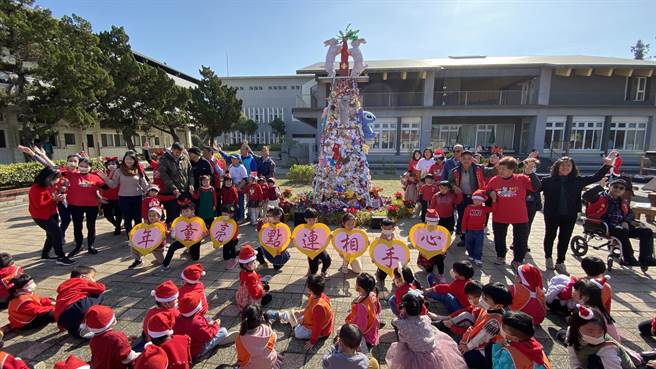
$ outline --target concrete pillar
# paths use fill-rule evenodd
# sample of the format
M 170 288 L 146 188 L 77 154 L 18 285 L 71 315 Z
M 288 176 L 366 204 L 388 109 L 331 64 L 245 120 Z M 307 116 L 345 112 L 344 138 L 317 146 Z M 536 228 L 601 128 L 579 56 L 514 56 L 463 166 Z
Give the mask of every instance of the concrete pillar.
M 544 154 L 546 154 L 544 145 L 546 122 L 547 114 L 541 111 L 534 119 L 535 120 L 534 125 L 533 143 L 533 147 Z
M 573 119 L 573 115 L 567 115 L 566 118 L 563 147 L 565 154 L 565 155 L 569 155 L 570 145 L 570 137 Z
M 605 153 L 609 152 L 608 151 L 608 142 L 610 134 L 610 128 L 612 121 L 612 116 L 608 115 L 606 116 L 605 116 L 601 140 L 601 151 Z
M 432 119 L 432 115 L 429 113 L 422 114 L 422 119 L 420 129 L 420 150 L 427 147 L 431 146 Z
M 542 105 L 549 105 L 549 100 L 551 84 L 552 74 L 553 70 L 550 68 L 542 68 L 540 73 L 538 85 L 538 89 L 537 104 Z
M 395 146 L 396 144 L 396 156 L 399 156 L 400 154 L 401 138 L 402 129 L 401 131 L 401 126 L 402 118 L 401 117 L 397 117 L 396 141 Z
M 435 75 L 435 71 L 429 71 L 424 81 L 423 102 L 423 106 L 433 106 L 434 102 L 434 97 Z

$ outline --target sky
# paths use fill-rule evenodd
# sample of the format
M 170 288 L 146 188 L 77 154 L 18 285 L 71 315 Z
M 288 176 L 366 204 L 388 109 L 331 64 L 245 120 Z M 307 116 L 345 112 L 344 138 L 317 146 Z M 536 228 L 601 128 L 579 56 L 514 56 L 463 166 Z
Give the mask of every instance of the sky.
M 334 36 L 350 23 L 368 43 L 361 47 L 365 59 L 432 58 L 463 55 L 510 56 L 537 55 L 593 55 L 631 58 L 630 47 L 640 38 L 653 45 L 652 55 L 656 55 L 656 27 L 652 18 L 656 11 L 656 0 L 574 1 L 489 0 L 469 1 L 377 1 L 369 0 L 351 1 L 333 0 L 329 1 L 291 0 L 283 1 L 183 0 L 37 0 L 37 5 L 51 9 L 55 17 L 76 14 L 90 21 L 96 32 L 109 29 L 112 25 L 123 26 L 128 32 L 132 49 L 196 77 L 201 65 L 210 66 L 221 76 L 288 75 L 305 66 L 323 60 L 325 55 L 323 41 Z

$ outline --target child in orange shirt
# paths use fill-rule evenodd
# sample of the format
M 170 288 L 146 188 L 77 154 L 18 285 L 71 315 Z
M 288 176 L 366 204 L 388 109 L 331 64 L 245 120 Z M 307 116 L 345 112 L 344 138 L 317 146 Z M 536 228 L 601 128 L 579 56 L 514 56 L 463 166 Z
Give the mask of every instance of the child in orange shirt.
M 12 286 L 10 289 L 11 300 L 9 304 L 9 308 L 8 317 L 11 329 L 17 329 L 24 330 L 42 327 L 50 323 L 54 323 L 54 301 L 46 297 L 42 297 L 34 293 L 37 286 L 30 275 L 26 274 L 23 274 L 11 280 Z
M 10 299 L 9 293 L 9 289 L 11 285 L 10 281 L 24 272 L 22 267 L 15 265 L 12 255 L 8 253 L 0 253 L 0 306 L 6 305 Z

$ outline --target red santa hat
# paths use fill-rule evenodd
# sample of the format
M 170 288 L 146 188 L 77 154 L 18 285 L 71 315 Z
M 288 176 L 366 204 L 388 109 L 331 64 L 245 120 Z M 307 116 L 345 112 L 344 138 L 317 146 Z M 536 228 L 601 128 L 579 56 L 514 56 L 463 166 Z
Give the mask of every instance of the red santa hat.
M 439 221 L 439 215 L 436 209 L 428 209 L 426 215 L 425 219 L 426 223 L 433 223 L 437 224 Z
M 472 195 L 472 200 L 476 200 L 484 202 L 486 201 L 488 197 L 485 191 L 480 189 L 475 191 L 474 192 Z
M 247 264 L 257 259 L 257 254 L 250 244 L 244 244 L 241 248 L 239 254 L 239 263 L 243 264 Z
M 611 277 L 608 275 L 606 275 L 600 278 L 593 278 L 589 281 L 600 289 L 603 289 L 603 287 Z
M 144 350 L 136 360 L 135 360 L 133 368 L 136 369 L 166 369 L 169 364 L 168 358 L 166 352 L 160 347 L 149 342 L 144 346 Z
M 74 355 L 70 355 L 65 361 L 55 363 L 54 369 L 90 369 L 90 365 L 84 361 L 80 359 Z
M 531 264 L 527 263 L 518 267 L 518 275 L 520 278 L 522 284 L 530 288 L 531 290 L 542 289 L 543 285 L 541 273 L 539 269 L 535 266 Z
M 147 187 L 146 192 L 147 194 L 150 191 L 154 190 L 155 191 L 160 192 L 160 190 L 159 186 L 155 184 L 152 184 Z
M 198 263 L 187 266 L 182 272 L 181 275 L 181 279 L 187 283 L 191 284 L 195 284 L 200 282 L 201 277 L 206 275 L 203 265 Z
M 594 317 L 594 312 L 589 308 L 583 305 L 579 304 L 576 305 L 578 312 L 578 314 L 582 319 L 587 320 L 592 320 Z
M 203 306 L 201 296 L 199 293 L 194 292 L 185 294 L 180 300 L 179 303 L 179 308 L 180 314 L 186 317 L 190 317 L 192 316 L 201 310 Z
M 165 311 L 154 314 L 149 320 L 147 327 L 148 335 L 153 338 L 158 338 L 173 335 L 173 328 L 175 321 L 175 316 L 173 312 L 169 311 Z
M 156 213 L 161 217 L 162 213 L 162 208 L 157 206 L 156 206 L 148 209 L 148 212 L 150 212 L 152 211 Z
M 107 331 L 116 321 L 115 316 L 111 307 L 106 306 L 102 305 L 95 305 L 88 309 L 85 315 L 83 324 L 91 333 L 98 334 Z
M 157 302 L 170 302 L 174 301 L 178 298 L 179 294 L 177 286 L 171 280 L 167 280 L 151 291 L 151 296 L 153 296 Z

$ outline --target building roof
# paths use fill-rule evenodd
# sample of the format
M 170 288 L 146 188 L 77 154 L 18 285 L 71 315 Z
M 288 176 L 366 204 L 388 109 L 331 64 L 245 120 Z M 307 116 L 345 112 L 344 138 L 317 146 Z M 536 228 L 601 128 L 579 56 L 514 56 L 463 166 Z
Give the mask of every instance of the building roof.
M 510 56 L 500 57 L 478 56 L 470 56 L 424 59 L 366 60 L 367 70 L 426 70 L 443 68 L 466 68 L 479 67 L 483 68 L 498 67 L 574 67 L 602 67 L 633 68 L 656 68 L 656 62 L 622 58 L 576 55 L 568 56 Z M 309 74 L 322 73 L 324 62 L 319 62 L 297 70 L 297 74 Z
M 312 77 L 305 75 L 294 74 L 296 75 L 282 75 L 274 76 L 276 75 L 260 76 L 224 76 L 219 79 L 226 81 L 232 80 L 236 81 L 241 80 L 251 80 L 274 79 L 308 79 Z
M 141 63 L 147 64 L 154 67 L 159 68 L 163 70 L 171 76 L 177 84 L 183 87 L 196 87 L 201 81 L 197 78 L 180 71 L 169 66 L 165 62 L 161 62 L 157 60 L 140 53 L 133 50 L 132 52 L 136 60 Z

